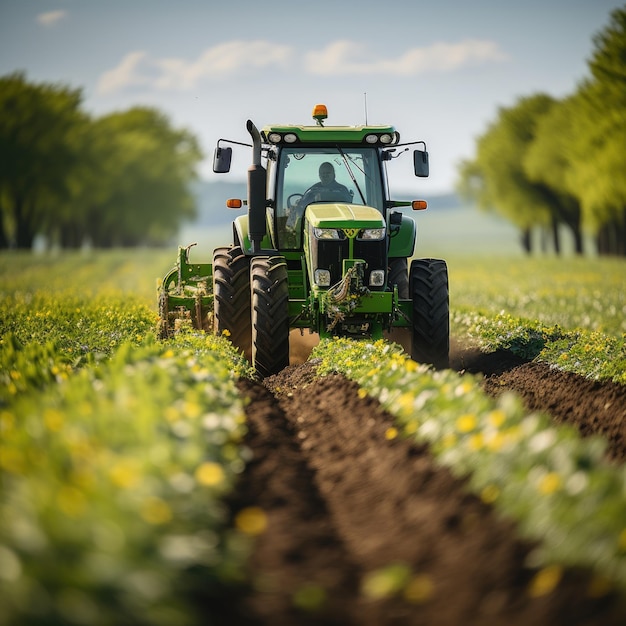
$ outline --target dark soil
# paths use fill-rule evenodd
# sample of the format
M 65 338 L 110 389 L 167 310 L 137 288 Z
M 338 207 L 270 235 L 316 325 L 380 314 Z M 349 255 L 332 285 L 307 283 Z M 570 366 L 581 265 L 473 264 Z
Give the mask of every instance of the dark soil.
M 477 625 L 502 626 L 614 625 L 626 623 L 625 599 L 614 593 L 590 594 L 590 572 L 568 569 L 555 590 L 540 597 L 532 597 L 528 586 L 536 572 L 525 563 L 533 546 L 519 539 L 513 522 L 500 518 L 491 508 L 466 490 L 463 482 L 435 463 L 427 448 L 401 439 L 386 440 L 385 433 L 393 420 L 372 398 L 359 398 L 357 385 L 337 374 L 317 379 L 313 362 L 292 365 L 262 383 L 240 381 L 240 392 L 250 400 L 246 410 L 250 429 L 246 440 L 253 453 L 232 507 L 234 511 L 252 505 L 261 507 L 268 515 L 268 530 L 257 538 L 249 569 L 254 584 L 235 601 L 229 602 L 224 624 L 307 626 L 420 626 Z M 541 364 L 525 363 L 505 352 L 486 356 L 475 350 L 453 349 L 452 366 L 459 371 L 483 372 L 487 393 L 496 394 L 508 388 L 520 393 L 530 409 L 550 412 L 556 421 L 576 424 L 584 435 L 596 433 L 608 438 L 611 463 L 624 461 L 626 396 L 624 387 L 594 383 L 573 375 L 566 375 Z M 415 578 L 412 598 L 399 594 L 383 599 L 369 599 L 362 591 L 369 574 L 392 563 L 406 564 Z

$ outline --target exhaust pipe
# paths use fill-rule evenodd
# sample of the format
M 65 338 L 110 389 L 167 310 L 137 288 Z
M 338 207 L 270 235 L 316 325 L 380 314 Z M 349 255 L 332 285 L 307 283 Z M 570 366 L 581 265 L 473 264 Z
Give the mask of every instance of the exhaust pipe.
M 253 255 L 261 252 L 261 243 L 266 234 L 266 169 L 261 166 L 261 138 L 258 130 L 252 121 L 248 119 L 246 127 L 253 140 L 253 159 L 252 164 L 248 169 L 248 227 Z

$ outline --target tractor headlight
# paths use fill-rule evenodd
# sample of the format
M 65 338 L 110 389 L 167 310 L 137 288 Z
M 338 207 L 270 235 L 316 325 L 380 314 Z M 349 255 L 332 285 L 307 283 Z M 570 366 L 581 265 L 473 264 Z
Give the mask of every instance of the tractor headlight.
M 384 285 L 385 277 L 385 270 L 373 270 L 370 272 L 369 285 L 372 287 L 381 287 Z
M 314 280 L 316 285 L 322 287 L 326 287 L 330 286 L 330 282 L 331 278 L 330 271 L 326 269 L 316 269 L 314 273 Z
M 287 143 L 295 143 L 297 140 L 297 135 L 293 133 L 286 133 L 284 137 L 284 141 Z
M 320 228 L 314 227 L 313 230 L 314 235 L 317 239 L 334 240 L 338 240 L 342 238 L 342 233 L 338 229 L 324 228 Z
M 272 143 L 277 144 L 281 142 L 282 138 L 281 134 L 273 132 L 268 135 L 268 141 Z
M 390 145 L 397 142 L 398 138 L 394 134 L 386 133 L 380 134 L 369 134 L 365 136 L 365 142 L 369 144 L 377 144 Z
M 380 228 L 375 228 L 365 229 L 361 230 L 358 236 L 358 240 L 380 240 L 384 238 L 386 231 L 385 226 Z

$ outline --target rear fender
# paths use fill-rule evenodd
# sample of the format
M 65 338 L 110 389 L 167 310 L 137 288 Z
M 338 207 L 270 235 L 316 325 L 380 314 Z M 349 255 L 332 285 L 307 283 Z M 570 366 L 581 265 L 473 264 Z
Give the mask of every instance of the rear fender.
M 252 254 L 252 244 L 249 235 L 249 224 L 247 214 L 236 217 L 233 223 L 233 230 L 234 244 L 241 247 L 245 254 Z M 271 249 L 273 248 L 270 235 L 266 234 L 261 243 L 261 249 Z M 271 231 L 269 225 L 265 233 L 270 233 Z

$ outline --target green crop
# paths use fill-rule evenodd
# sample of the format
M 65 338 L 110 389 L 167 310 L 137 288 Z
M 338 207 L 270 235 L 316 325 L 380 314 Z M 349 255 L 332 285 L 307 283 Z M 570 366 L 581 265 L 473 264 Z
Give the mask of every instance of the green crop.
M 566 331 L 558 325 L 550 327 L 544 325 L 539 321 L 513 317 L 502 313 L 491 317 L 475 313 L 467 313 L 454 316 L 452 322 L 459 331 L 463 329 L 465 335 L 480 346 L 483 351 L 507 350 L 523 358 L 549 363 L 564 371 L 568 371 L 597 380 L 607 380 L 620 384 L 626 384 L 626 334 L 618 337 L 584 329 Z
M 10 407 L 0 410 L 0 483 L 3 489 L 0 504 L 0 624 L 173 624 L 198 624 L 190 596 L 200 588 L 207 597 L 219 592 L 220 585 L 241 581 L 251 533 L 257 532 L 262 512 L 256 512 L 256 523 L 244 522 L 233 528 L 222 500 L 232 489 L 245 464 L 247 451 L 241 444 L 245 428 L 245 415 L 232 375 L 245 375 L 248 366 L 224 337 L 184 335 L 165 345 L 149 340 L 139 346 L 124 342 L 109 360 L 84 369 L 41 393 L 17 398 Z
M 455 315 L 479 313 L 491 318 L 499 314 L 536 321 L 548 327 L 558 326 L 567 330 L 584 329 L 620 338 L 626 331 L 626 263 L 620 259 L 594 258 L 571 258 L 563 259 L 546 257 L 499 258 L 451 258 L 449 262 L 451 309 Z

